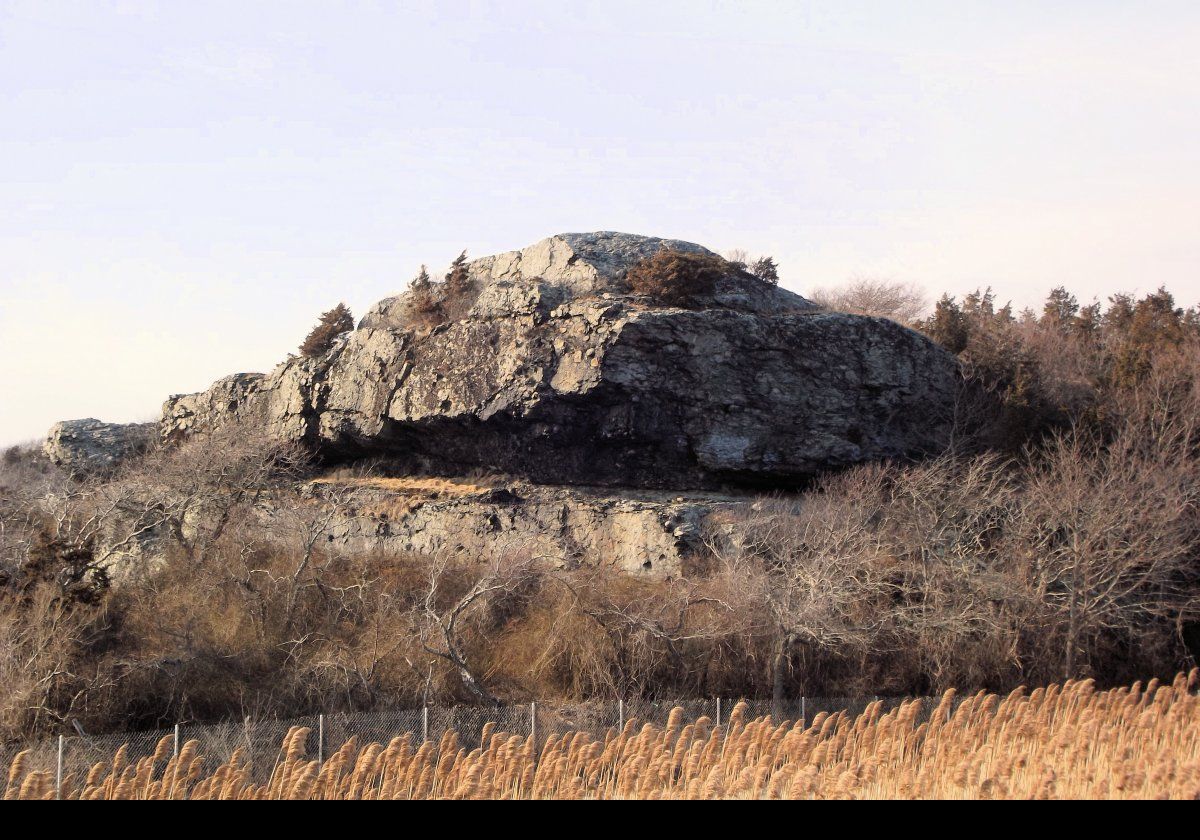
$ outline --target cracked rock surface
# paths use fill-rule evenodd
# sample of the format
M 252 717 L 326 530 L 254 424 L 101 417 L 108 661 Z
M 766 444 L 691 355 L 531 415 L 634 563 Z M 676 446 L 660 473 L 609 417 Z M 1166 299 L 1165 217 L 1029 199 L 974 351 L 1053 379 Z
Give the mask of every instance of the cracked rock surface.
M 305 442 L 331 462 L 381 455 L 411 474 L 459 475 L 486 468 L 545 484 L 694 489 L 732 485 L 778 486 L 853 463 L 935 450 L 944 445 L 958 372 L 953 357 L 922 336 L 888 320 L 822 312 L 798 295 L 733 270 L 689 309 L 664 308 L 627 292 L 623 276 L 633 264 L 663 248 L 710 253 L 696 244 L 602 231 L 554 236 L 519 251 L 482 258 L 467 265 L 476 295 L 464 318 L 431 328 L 407 323 L 405 294 L 381 301 L 323 357 L 288 359 L 269 374 L 239 374 L 220 380 L 203 393 L 171 397 L 165 405 L 160 430 L 169 439 L 236 420 L 257 424 L 278 438 Z
M 492 487 L 452 492 L 397 488 L 403 479 L 358 487 L 348 496 L 335 482 L 310 484 L 305 493 L 306 505 L 333 505 L 337 512 L 330 524 L 328 543 L 341 550 L 428 553 L 444 550 L 481 556 L 503 548 L 527 552 L 557 568 L 601 562 L 631 574 L 670 578 L 686 572 L 688 559 L 699 552 L 714 514 L 734 511 L 753 502 L 748 496 L 704 493 L 669 494 L 653 491 L 617 491 L 610 488 L 555 487 L 505 479 Z M 285 521 L 292 511 L 265 501 L 256 507 L 267 534 L 287 528 L 271 528 L 271 519 Z

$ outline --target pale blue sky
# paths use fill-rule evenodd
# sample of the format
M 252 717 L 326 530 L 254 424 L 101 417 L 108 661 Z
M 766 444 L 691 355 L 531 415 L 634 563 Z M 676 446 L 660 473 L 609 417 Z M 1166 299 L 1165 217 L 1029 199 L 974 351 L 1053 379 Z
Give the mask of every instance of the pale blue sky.
M 1062 282 L 1084 297 L 1169 285 L 1183 304 L 1200 302 L 1200 9 L 1196 2 L 593 3 L 25 3 L 0 0 L 0 445 L 36 437 L 58 418 L 148 419 L 168 394 L 200 389 L 231 371 L 268 369 L 297 346 L 318 312 L 343 299 L 358 313 L 375 300 L 400 289 L 422 261 L 441 268 L 464 246 L 475 256 L 521 247 L 555 232 L 611 228 L 776 254 L 786 285 L 801 292 L 863 275 L 915 281 L 935 293 L 991 284 L 1023 306 Z

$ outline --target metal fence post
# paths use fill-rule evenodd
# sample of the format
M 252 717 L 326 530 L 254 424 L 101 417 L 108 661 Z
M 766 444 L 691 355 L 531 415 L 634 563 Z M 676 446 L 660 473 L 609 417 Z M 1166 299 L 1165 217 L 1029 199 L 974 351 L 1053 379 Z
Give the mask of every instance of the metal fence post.
M 805 725 L 807 724 L 806 709 L 806 698 L 802 695 L 800 699 L 800 704 L 801 720 Z
M 715 726 L 721 726 L 722 710 L 721 698 L 717 697 L 715 700 L 716 709 L 715 716 Z
M 60 734 L 58 737 L 55 786 L 55 798 L 61 801 L 62 795 L 63 765 L 64 753 L 64 736 Z
M 422 709 L 422 741 L 426 743 L 429 739 L 429 709 L 426 704 Z
M 323 764 L 324 756 L 325 730 L 324 721 L 324 713 L 318 715 L 318 743 L 317 747 L 318 757 L 318 764 Z
M 180 724 L 176 723 L 174 727 L 173 738 L 173 757 L 177 758 L 179 756 L 180 746 Z
M 623 698 L 619 698 L 618 705 L 618 730 L 624 731 L 624 703 Z

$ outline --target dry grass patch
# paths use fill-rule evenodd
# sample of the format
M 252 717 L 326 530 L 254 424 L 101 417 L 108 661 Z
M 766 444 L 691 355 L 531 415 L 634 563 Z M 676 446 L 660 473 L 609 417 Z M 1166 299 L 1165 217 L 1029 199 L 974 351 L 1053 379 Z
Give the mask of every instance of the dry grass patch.
M 313 485 L 347 487 L 382 490 L 397 493 L 435 496 L 445 498 L 467 497 L 482 494 L 500 485 L 500 478 L 478 478 L 462 479 L 435 477 L 380 477 L 362 476 L 340 477 L 335 476 L 319 478 L 313 481 Z
M 500 476 L 483 475 L 466 478 L 418 477 L 385 477 L 335 473 L 312 481 L 312 485 L 337 490 L 352 490 L 377 491 L 391 495 L 384 498 L 368 498 L 360 501 L 360 510 L 393 520 L 401 520 L 426 501 L 465 499 L 478 497 L 504 484 Z

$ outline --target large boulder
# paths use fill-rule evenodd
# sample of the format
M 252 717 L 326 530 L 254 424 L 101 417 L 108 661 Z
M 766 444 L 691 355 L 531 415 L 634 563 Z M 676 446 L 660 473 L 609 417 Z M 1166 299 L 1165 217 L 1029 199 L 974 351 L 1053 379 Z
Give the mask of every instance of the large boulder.
M 689 488 L 798 481 L 829 468 L 936 449 L 944 444 L 958 372 L 953 357 L 922 336 L 887 320 L 823 312 L 801 297 L 731 268 L 710 291 L 684 308 L 663 307 L 629 292 L 624 277 L 634 263 L 664 248 L 714 256 L 696 244 L 625 234 L 595 233 L 558 235 L 519 251 L 481 259 L 467 265 L 474 296 L 458 320 L 433 326 L 410 323 L 408 296 L 401 295 L 378 304 L 321 358 L 291 358 L 268 375 L 242 374 L 222 380 L 205 393 L 173 397 L 165 405 L 161 430 L 170 438 L 236 421 L 259 426 L 278 438 L 305 442 L 332 461 L 381 454 L 413 472 L 456 474 L 485 467 L 547 483 Z
M 154 439 L 158 424 L 152 423 L 113 424 L 90 418 L 59 422 L 50 429 L 42 449 L 51 462 L 71 473 L 84 474 L 110 471 L 128 456 L 142 450 Z

